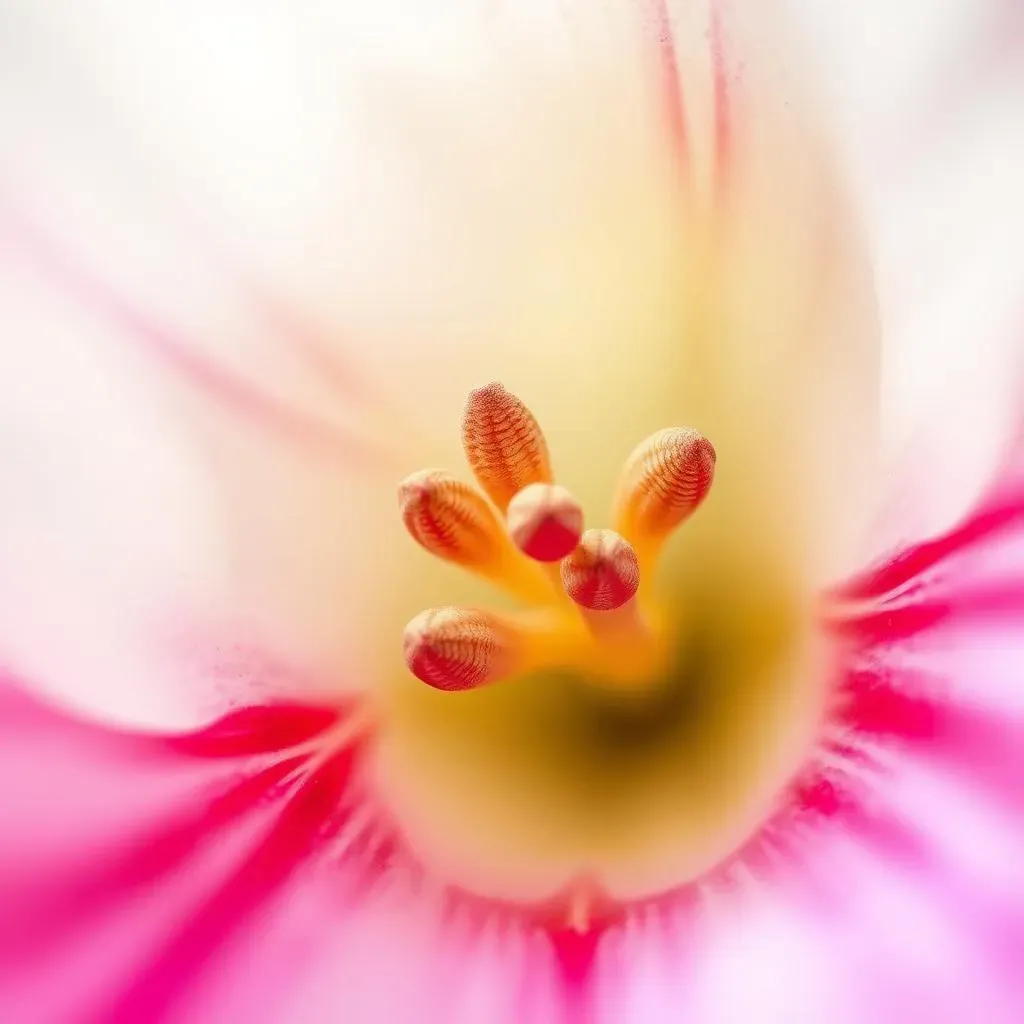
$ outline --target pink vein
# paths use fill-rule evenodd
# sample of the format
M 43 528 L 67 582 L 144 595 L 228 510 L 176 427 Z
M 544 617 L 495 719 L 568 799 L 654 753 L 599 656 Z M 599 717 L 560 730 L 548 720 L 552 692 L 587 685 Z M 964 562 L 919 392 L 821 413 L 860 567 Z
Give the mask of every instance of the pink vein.
M 722 13 L 723 3 L 713 0 L 710 15 L 710 51 L 713 81 L 713 103 L 715 146 L 715 181 L 718 192 L 727 184 L 732 145 L 731 100 L 728 79 Z
M 342 359 L 323 335 L 322 331 L 270 289 L 249 269 L 241 265 L 223 244 L 214 239 L 202 225 L 194 211 L 181 204 L 179 208 L 181 218 L 190 232 L 196 236 L 224 272 L 233 278 L 262 316 L 263 321 L 289 340 L 297 353 L 325 380 L 335 386 L 350 399 L 367 400 L 366 382 L 357 378 L 356 371 Z
M 881 567 L 856 578 L 838 590 L 839 595 L 848 599 L 881 597 L 908 583 L 951 557 L 971 548 L 993 535 L 1024 525 L 1024 493 L 1013 494 L 993 505 L 980 511 L 961 524 L 940 537 L 917 544 L 901 552 Z
M 671 21 L 667 7 L 667 0 L 653 0 L 654 24 L 657 35 L 661 94 L 670 135 L 676 149 L 680 172 L 686 185 L 690 184 L 691 169 L 689 136 L 682 85 L 678 63 L 678 57 L 674 43 Z
M 50 278 L 54 285 L 64 289 L 82 305 L 123 332 L 141 342 L 173 369 L 208 394 L 291 441 L 335 457 L 340 457 L 361 464 L 371 461 L 374 454 L 363 443 L 345 435 L 341 429 L 292 409 L 203 355 L 171 329 L 161 324 L 56 244 L 39 226 L 13 214 L 6 206 L 0 218 L 0 232 L 18 241 L 21 247 Z

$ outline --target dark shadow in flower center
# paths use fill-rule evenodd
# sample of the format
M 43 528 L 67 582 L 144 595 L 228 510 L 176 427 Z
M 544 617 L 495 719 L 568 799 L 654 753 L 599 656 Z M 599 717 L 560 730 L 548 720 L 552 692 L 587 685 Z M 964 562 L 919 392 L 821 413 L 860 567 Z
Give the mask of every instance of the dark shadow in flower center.
M 686 740 L 688 733 L 699 729 L 714 695 L 713 679 L 716 665 L 722 658 L 716 655 L 717 644 L 708 630 L 688 635 L 686 643 L 677 646 L 664 678 L 638 685 L 635 689 L 595 686 L 592 682 L 575 677 L 566 677 L 561 688 L 565 704 L 571 706 L 567 724 L 577 741 L 593 748 L 591 753 L 615 761 L 631 760 L 654 747 Z
M 799 606 L 782 586 L 768 592 L 691 578 L 664 606 L 690 612 L 668 626 L 675 641 L 663 676 L 630 687 L 569 672 L 542 672 L 459 694 L 441 693 L 419 685 L 404 687 L 392 724 L 409 757 L 406 777 L 416 800 L 432 808 L 432 826 L 450 842 L 483 856 L 505 857 L 507 851 L 564 851 L 591 863 L 623 862 L 653 849 L 691 851 L 695 864 L 707 855 L 719 831 L 728 832 L 778 772 L 779 753 L 809 697 L 808 676 L 794 660 L 801 636 Z

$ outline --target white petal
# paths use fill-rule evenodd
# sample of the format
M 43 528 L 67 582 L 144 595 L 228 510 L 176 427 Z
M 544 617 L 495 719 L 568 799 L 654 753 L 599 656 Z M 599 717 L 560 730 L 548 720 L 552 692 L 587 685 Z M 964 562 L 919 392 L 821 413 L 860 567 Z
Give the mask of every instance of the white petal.
M 5 343 L 0 347 L 0 375 L 6 382 L 0 422 L 0 489 L 4 527 L 0 535 L 0 557 L 7 581 L 0 604 L 2 659 L 11 670 L 65 698 L 117 713 L 119 717 L 153 724 L 192 719 L 207 696 L 168 684 L 182 682 L 171 667 L 169 637 L 177 615 L 209 598 L 223 564 L 218 559 L 210 499 L 164 409 L 150 405 L 138 387 L 139 369 L 125 353 L 98 345 L 90 323 L 76 324 L 50 295 L 40 295 L 38 282 L 22 274 L 0 273 L 0 303 L 4 310 Z
M 864 212 L 875 260 L 884 336 L 884 431 L 896 508 L 876 546 L 943 528 L 966 507 L 989 480 L 1020 414 L 1024 344 L 1020 316 L 1024 284 L 1024 207 L 1019 184 L 1024 174 L 1024 98 L 1019 5 L 1005 0 L 914 0 L 896 5 L 874 0 L 822 4 L 789 0 L 805 24 Z
M 5 201 L 17 259 L 42 271 L 73 307 L 71 327 L 97 319 L 108 343 L 133 346 L 154 362 L 144 401 L 183 403 L 179 422 L 218 495 L 216 528 L 227 538 L 234 608 L 343 687 L 400 670 L 395 629 L 419 606 L 439 600 L 435 579 L 415 588 L 394 584 L 410 556 L 392 509 L 391 482 L 432 455 L 431 431 L 453 440 L 464 390 L 495 376 L 525 395 L 547 425 L 568 484 L 602 517 L 622 458 L 643 434 L 678 420 L 704 426 L 719 448 L 724 532 L 758 559 L 793 545 L 813 577 L 844 551 L 838 517 L 856 507 L 848 484 L 868 448 L 874 344 L 871 299 L 820 131 L 803 110 L 806 91 L 777 56 L 771 14 L 734 10 L 721 23 L 735 96 L 737 231 L 710 320 L 691 313 L 706 303 L 696 222 L 679 218 L 676 157 L 666 123 L 658 35 L 671 31 L 682 77 L 695 178 L 707 188 L 715 135 L 711 5 L 674 4 L 663 25 L 626 0 L 595 6 L 439 4 L 346 2 L 313 11 L 274 1 L 245 7 L 181 4 L 148 11 L 126 0 L 17 9 L 10 20 L 18 46 L 4 71 Z M 824 229 L 838 232 L 827 288 L 808 285 Z M 394 431 L 420 448 L 410 465 L 383 463 Z

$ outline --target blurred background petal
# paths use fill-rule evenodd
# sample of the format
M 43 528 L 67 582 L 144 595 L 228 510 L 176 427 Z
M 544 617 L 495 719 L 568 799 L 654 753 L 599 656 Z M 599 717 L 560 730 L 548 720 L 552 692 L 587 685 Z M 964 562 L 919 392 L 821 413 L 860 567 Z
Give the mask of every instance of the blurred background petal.
M 846 165 L 865 217 L 884 327 L 882 412 L 888 471 L 883 484 L 887 511 L 872 539 L 875 549 L 946 527 L 969 506 L 997 469 L 1021 415 L 1024 373 L 1024 207 L 1019 184 L 1024 176 L 1024 16 L 1017 0 L 910 0 L 897 6 L 878 0 L 818 4 L 810 0 L 787 0 L 803 28 Z

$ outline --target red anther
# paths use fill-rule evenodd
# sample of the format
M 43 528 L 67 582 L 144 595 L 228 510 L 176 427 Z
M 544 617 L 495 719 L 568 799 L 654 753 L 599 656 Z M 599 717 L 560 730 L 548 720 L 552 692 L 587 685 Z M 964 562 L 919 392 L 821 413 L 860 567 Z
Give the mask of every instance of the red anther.
M 621 607 L 633 598 L 639 586 L 640 568 L 635 549 L 614 530 L 586 530 L 576 550 L 561 563 L 561 576 L 565 591 L 574 602 L 591 611 L 612 611 Z
M 507 526 L 514 544 L 528 557 L 541 562 L 556 562 L 570 554 L 579 542 L 583 527 L 583 515 L 581 507 L 566 488 L 554 484 L 536 483 L 527 486 L 512 499 L 507 512 Z
M 472 689 L 502 679 L 513 667 L 518 644 L 515 633 L 493 616 L 485 612 L 453 607 L 441 607 L 421 612 L 406 626 L 403 639 L 403 651 L 406 665 L 417 678 L 435 688 L 448 691 Z

